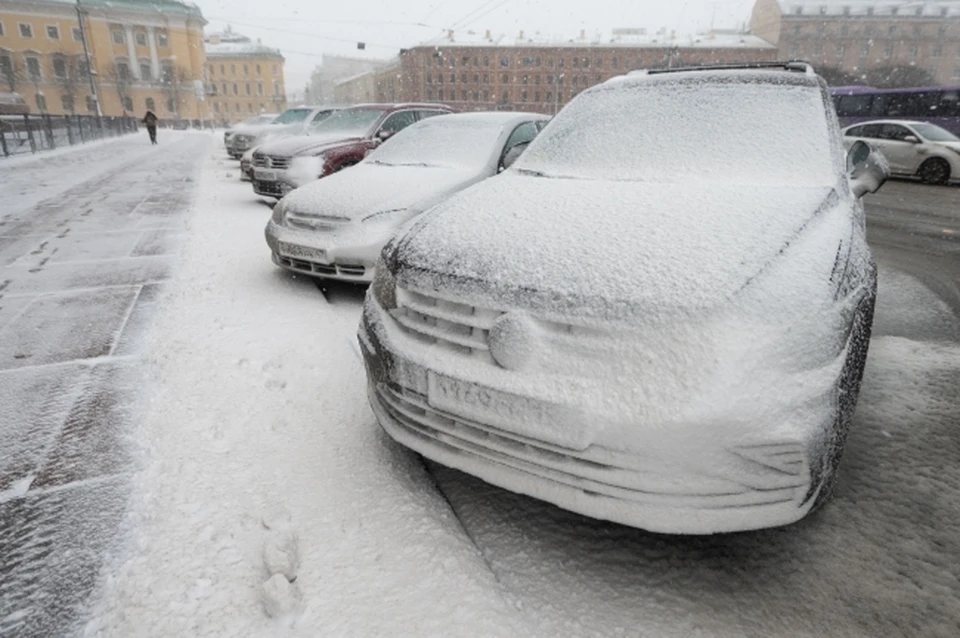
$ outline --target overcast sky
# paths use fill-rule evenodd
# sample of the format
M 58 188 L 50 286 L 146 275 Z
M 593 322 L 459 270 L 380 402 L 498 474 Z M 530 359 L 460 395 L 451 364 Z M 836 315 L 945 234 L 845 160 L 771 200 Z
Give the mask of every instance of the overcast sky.
M 286 58 L 286 76 L 288 91 L 300 91 L 323 53 L 350 55 L 371 58 L 389 58 L 397 54 L 399 49 L 436 37 L 446 28 L 516 34 L 521 30 L 566 38 L 574 37 L 583 29 L 608 34 L 613 27 L 644 27 L 653 32 L 662 27 L 686 34 L 708 29 L 712 23 L 717 27 L 733 27 L 748 20 L 754 0 L 679 0 L 672 2 L 661 0 L 341 0 L 195 0 L 209 22 L 208 32 L 222 29 L 229 22 L 235 30 L 281 50 Z M 357 51 L 357 42 L 366 42 L 366 51 Z

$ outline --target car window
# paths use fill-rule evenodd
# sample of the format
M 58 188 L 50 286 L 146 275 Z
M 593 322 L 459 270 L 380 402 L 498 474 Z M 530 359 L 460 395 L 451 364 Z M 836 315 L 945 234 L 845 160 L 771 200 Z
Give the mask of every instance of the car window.
M 864 137 L 864 126 L 858 126 L 847 130 L 844 135 L 848 137 Z
M 313 118 L 311 122 L 312 124 L 316 124 L 326 119 L 332 115 L 333 111 L 328 110 L 326 111 L 321 111 L 316 114 Z
M 424 109 L 416 112 L 420 120 L 436 116 L 448 114 L 450 112 L 436 109 Z
M 381 131 L 390 131 L 397 132 L 416 122 L 416 112 L 411 110 L 395 112 L 386 118 L 380 128 Z
M 910 130 L 902 126 L 893 124 L 884 124 L 880 133 L 880 138 L 893 141 L 904 141 L 906 137 L 913 134 Z
M 533 122 L 526 122 L 516 127 L 509 137 L 504 148 L 509 149 L 518 144 L 529 142 L 535 138 L 538 132 L 537 125 Z
M 860 136 L 867 138 L 877 139 L 881 137 L 882 125 L 876 124 L 862 126 Z

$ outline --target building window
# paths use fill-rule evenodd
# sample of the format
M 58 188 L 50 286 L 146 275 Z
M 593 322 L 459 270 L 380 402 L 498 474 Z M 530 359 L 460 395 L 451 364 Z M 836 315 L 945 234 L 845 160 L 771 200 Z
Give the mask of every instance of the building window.
M 40 60 L 35 57 L 25 57 L 28 78 L 33 81 L 38 81 L 42 79 L 42 74 Z
M 20 37 L 26 39 L 33 38 L 32 25 L 25 23 L 19 23 L 19 29 Z
M 239 94 L 238 88 L 238 84 L 237 83 L 233 83 L 232 87 L 233 89 L 233 93 L 235 96 Z
M 55 55 L 52 60 L 52 66 L 55 77 L 59 79 L 67 79 L 68 75 L 67 66 L 67 62 L 64 56 L 60 55 Z
M 799 25 L 795 25 L 793 28 L 793 36 L 797 36 L 801 35 L 802 31 L 802 27 Z
M 869 43 L 865 43 L 861 45 L 860 50 L 860 57 L 866 57 L 869 55 L 870 49 L 870 45 Z
M 256 73 L 257 75 L 261 75 L 261 66 L 260 64 L 256 64 L 255 67 Z
M 252 113 L 254 112 L 254 108 L 252 103 L 248 103 L 248 113 Z
M 813 48 L 812 55 L 815 57 L 821 57 L 823 53 L 823 48 L 822 44 L 818 43 L 816 43 Z
M 248 96 L 252 95 L 252 91 L 250 83 L 246 83 L 245 86 L 245 91 Z
M 234 76 L 236 75 L 236 66 L 235 64 L 231 64 L 230 66 L 231 70 L 231 75 Z
M 243 66 L 243 73 L 244 75 L 248 75 L 248 66 L 249 65 L 245 64 Z
M 467 101 L 468 99 L 468 93 L 466 89 L 461 89 L 461 101 Z
M 264 88 L 262 83 L 258 83 L 257 86 L 257 92 L 259 96 L 263 96 L 264 94 Z
M 960 67 L 957 67 L 954 69 L 953 78 L 957 79 L 960 78 Z
M 442 101 L 444 98 L 444 91 L 441 87 L 441 89 L 438 89 L 437 96 L 438 94 L 438 99 Z
M 840 31 L 840 35 L 843 37 L 847 37 L 849 34 L 849 26 L 847 25 L 842 25 Z
M 931 57 L 936 58 L 938 58 L 942 57 L 942 51 L 943 49 L 942 45 L 937 44 L 939 45 L 935 45 L 932 49 Z
M 73 40 L 79 42 L 83 41 L 83 34 L 82 30 L 78 27 L 72 27 L 72 36 Z
M 55 25 L 46 25 L 46 31 L 47 37 L 52 40 L 59 40 L 60 36 L 59 27 Z
M 483 75 L 483 80 L 482 80 L 484 84 L 489 84 L 489 74 L 485 73 Z
M 111 33 L 112 33 L 112 39 L 114 44 L 121 45 L 125 43 L 125 35 L 123 30 L 118 29 L 114 29 Z
M 823 37 L 825 35 L 826 31 L 826 24 L 824 23 L 820 23 L 817 29 L 817 33 L 819 37 Z
M 913 28 L 913 35 L 915 38 L 919 38 L 923 37 L 923 30 L 921 26 L 917 25 L 916 24 Z
M 220 104 L 216 102 L 214 102 L 213 105 L 214 111 L 217 113 L 221 112 L 220 111 Z
M 168 35 L 165 31 L 161 31 L 157 33 L 157 40 L 159 47 L 163 48 L 167 48 L 169 45 Z
M 489 57 L 488 56 L 484 56 L 483 59 L 483 66 L 485 67 L 489 67 L 490 63 Z
M 121 79 L 126 80 L 130 80 L 130 70 L 129 65 L 125 62 L 116 62 L 116 68 L 117 76 Z
M 144 62 L 139 65 L 140 69 L 141 79 L 146 82 L 152 81 L 152 72 L 151 67 L 149 63 Z
M 500 62 L 500 66 L 503 67 L 509 67 L 509 58 L 507 57 L 502 57 Z
M 864 27 L 863 36 L 868 38 L 872 37 L 873 33 L 873 32 L 872 26 L 868 26 L 870 25 Z
M 168 98 L 166 104 L 168 112 L 175 113 L 176 113 L 176 106 L 175 102 L 173 98 Z
M 528 85 L 528 77 L 525 73 L 522 77 L 522 84 L 526 85 L 527 83 Z
M 228 86 L 226 82 L 223 82 L 222 85 L 222 93 L 223 95 L 227 95 L 228 91 Z
M 501 76 L 501 84 L 505 84 L 509 83 L 509 77 L 507 73 L 502 73 Z
M 791 44 L 790 49 L 790 57 L 795 58 L 799 56 L 799 45 L 795 44 Z
M 41 93 L 36 93 L 36 103 L 38 108 L 41 112 L 45 112 L 47 110 L 46 97 Z
M 478 73 L 474 73 L 473 76 L 473 83 L 475 84 L 479 84 L 480 81 L 479 78 L 480 77 Z
M 619 61 L 617 57 L 613 57 L 611 60 L 611 68 L 614 69 L 618 69 L 619 67 Z
M 281 91 L 279 83 L 275 81 L 274 84 L 274 95 L 277 96 L 281 95 Z
M 432 84 L 433 76 L 431 75 L 433 74 L 428 72 L 425 77 L 425 80 L 427 84 Z
M 241 109 L 241 107 L 239 103 L 236 103 L 235 105 L 235 109 L 234 109 L 236 113 L 239 113 Z
M 226 65 L 222 64 L 220 66 L 220 73 L 221 75 L 225 75 L 225 66 Z
M 836 53 L 838 58 L 844 58 L 845 54 L 845 45 L 841 44 L 839 44 L 836 49 Z
M 142 47 L 147 47 L 147 37 L 146 33 L 142 32 L 136 32 L 135 37 L 136 45 Z
M 10 56 L 6 54 L 2 54 L 0 57 L 0 79 L 4 79 L 9 78 L 13 75 L 13 64 L 12 60 Z
M 5 35 L 5 31 L 4 26 L 2 22 L 0 22 L 0 36 L 4 36 Z
M 892 57 L 893 53 L 893 45 L 891 44 L 887 44 L 884 49 L 883 56 L 886 60 Z
M 174 79 L 174 71 L 172 63 L 168 62 L 164 62 L 161 68 L 162 80 L 168 83 L 172 82 Z
M 449 77 L 449 83 L 454 84 L 456 83 L 456 75 L 455 73 L 451 73 Z
M 61 97 L 61 104 L 64 111 L 72 113 L 74 110 L 74 95 L 64 94 Z
M 123 105 L 124 109 L 128 112 L 133 112 L 134 108 L 133 99 L 130 97 L 123 97 Z
M 919 46 L 917 45 L 911 45 L 909 49 L 909 53 L 911 58 L 917 58 L 919 54 Z
M 87 95 L 85 99 L 85 103 L 87 110 L 91 113 L 95 113 L 97 109 L 96 106 L 96 101 L 92 95 Z
M 279 74 L 277 65 L 273 65 L 272 70 L 273 75 L 276 76 Z
M 890 26 L 888 29 L 888 37 L 895 37 L 897 33 L 897 27 L 895 26 Z

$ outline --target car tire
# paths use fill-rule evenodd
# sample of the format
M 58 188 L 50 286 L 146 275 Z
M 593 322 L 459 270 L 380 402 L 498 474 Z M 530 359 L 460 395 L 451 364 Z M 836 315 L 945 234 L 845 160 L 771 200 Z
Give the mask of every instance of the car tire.
M 829 501 L 833 494 L 841 458 L 854 414 L 861 387 L 870 342 L 876 299 L 876 279 L 874 279 L 873 289 L 861 301 L 855 314 L 849 342 L 850 346 L 837 386 L 837 413 L 833 423 L 832 432 L 826 433 L 826 448 L 819 470 L 814 472 L 811 491 L 808 498 L 813 496 L 813 490 L 816 490 L 816 499 L 810 511 L 815 511 Z
M 941 185 L 945 184 L 949 181 L 951 172 L 949 163 L 945 160 L 941 158 L 930 158 L 922 163 L 918 170 L 918 175 L 925 184 Z

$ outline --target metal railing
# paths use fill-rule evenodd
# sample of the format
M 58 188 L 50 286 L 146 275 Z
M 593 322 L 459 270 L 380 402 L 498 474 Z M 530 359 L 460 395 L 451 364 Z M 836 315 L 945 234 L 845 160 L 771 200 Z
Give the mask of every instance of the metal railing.
M 29 153 L 35 153 L 60 147 L 76 145 L 95 140 L 108 138 L 136 132 L 138 128 L 138 120 L 131 117 L 109 117 L 61 115 L 18 115 L 0 116 L 0 150 L 5 157 Z

